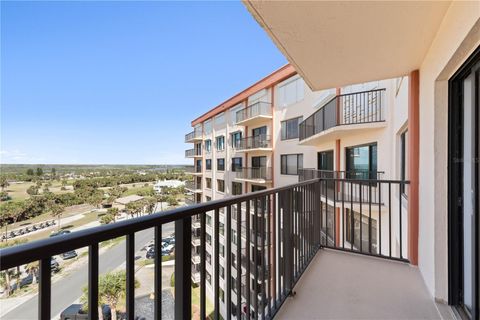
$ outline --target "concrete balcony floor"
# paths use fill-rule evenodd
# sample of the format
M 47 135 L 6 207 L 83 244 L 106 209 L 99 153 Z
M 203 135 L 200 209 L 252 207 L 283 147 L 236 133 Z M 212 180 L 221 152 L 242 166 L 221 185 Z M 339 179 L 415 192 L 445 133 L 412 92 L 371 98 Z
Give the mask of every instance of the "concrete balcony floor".
M 391 261 L 382 259 L 323 249 L 319 251 L 294 288 L 296 295 L 287 299 L 277 314 L 276 319 L 436 319 L 449 318 L 448 313 L 443 310 L 441 315 L 435 303 L 429 294 L 418 269 L 405 263 Z

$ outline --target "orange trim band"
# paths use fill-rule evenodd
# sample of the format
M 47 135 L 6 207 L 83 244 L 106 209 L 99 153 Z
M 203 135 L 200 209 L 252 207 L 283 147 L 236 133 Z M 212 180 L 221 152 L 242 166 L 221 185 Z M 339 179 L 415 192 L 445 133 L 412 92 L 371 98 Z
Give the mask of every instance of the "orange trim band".
M 408 135 L 409 159 L 409 171 L 410 189 L 408 203 L 408 213 L 409 217 L 408 222 L 408 252 L 410 263 L 413 265 L 418 265 L 418 249 L 419 227 L 419 131 L 420 127 L 419 110 L 419 70 L 410 72 L 409 79 L 408 121 Z

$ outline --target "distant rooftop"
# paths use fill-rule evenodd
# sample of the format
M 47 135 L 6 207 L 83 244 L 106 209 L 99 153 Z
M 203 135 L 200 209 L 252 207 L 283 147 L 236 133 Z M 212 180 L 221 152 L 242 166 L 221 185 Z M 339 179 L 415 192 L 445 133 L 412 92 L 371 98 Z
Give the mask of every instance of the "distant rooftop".
M 144 197 L 136 195 L 130 195 L 128 196 L 119 198 L 115 200 L 115 202 L 121 204 L 125 205 L 132 202 L 138 201 L 143 199 Z

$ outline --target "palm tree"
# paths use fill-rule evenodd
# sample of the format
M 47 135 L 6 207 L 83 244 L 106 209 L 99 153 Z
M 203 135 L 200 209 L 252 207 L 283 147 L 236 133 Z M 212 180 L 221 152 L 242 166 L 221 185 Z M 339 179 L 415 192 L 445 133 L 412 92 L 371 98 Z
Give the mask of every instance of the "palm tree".
M 32 284 L 36 282 L 36 278 L 39 268 L 39 263 L 37 260 L 26 265 L 25 270 L 34 277 L 33 278 Z
M 61 221 L 61 216 L 63 215 L 65 207 L 63 205 L 55 203 L 53 200 L 49 205 L 49 208 L 51 212 L 52 216 L 58 218 L 58 229 L 60 229 Z

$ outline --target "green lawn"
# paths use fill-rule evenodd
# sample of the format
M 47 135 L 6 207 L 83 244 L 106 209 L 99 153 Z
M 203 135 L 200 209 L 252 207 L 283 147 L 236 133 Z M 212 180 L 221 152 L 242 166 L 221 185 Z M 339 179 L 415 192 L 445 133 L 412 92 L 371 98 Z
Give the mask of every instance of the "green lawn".
M 197 287 L 192 287 L 192 311 L 195 315 L 196 312 L 199 313 L 200 307 L 200 288 L 199 286 Z M 213 319 L 213 315 L 214 307 L 210 300 L 209 300 L 207 296 L 206 303 L 206 310 L 207 318 L 212 319 Z

